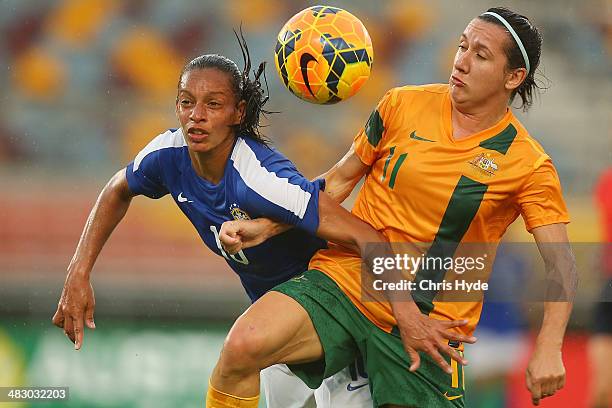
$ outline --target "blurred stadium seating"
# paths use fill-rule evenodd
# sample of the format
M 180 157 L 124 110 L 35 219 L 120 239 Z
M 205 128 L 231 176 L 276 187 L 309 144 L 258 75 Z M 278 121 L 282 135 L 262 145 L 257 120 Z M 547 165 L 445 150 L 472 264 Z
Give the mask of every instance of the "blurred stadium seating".
M 271 98 L 269 108 L 282 112 L 271 117 L 265 133 L 309 178 L 318 175 L 340 158 L 380 97 L 392 86 L 447 81 L 458 35 L 470 19 L 498 2 L 474 0 L 460 2 L 447 0 L 337 1 L 329 3 L 347 9 L 362 19 L 372 36 L 375 62 L 372 77 L 357 97 L 336 106 L 310 106 L 285 91 L 275 72 L 272 58 L 278 30 L 291 15 L 312 3 L 303 1 L 257 0 L 250 1 L 164 0 L 5 0 L 0 3 L 0 179 L 0 373 L 0 385 L 71 385 L 73 399 L 68 406 L 113 407 L 200 406 L 207 378 L 228 325 L 248 304 L 239 282 L 226 265 L 205 248 L 192 228 L 168 198 L 157 201 L 138 198 L 103 252 L 93 275 L 97 299 L 97 333 L 86 332 L 85 350 L 76 355 L 60 331 L 50 325 L 69 261 L 88 213 L 104 183 L 158 133 L 175 126 L 174 103 L 177 78 L 183 63 L 202 53 L 221 53 L 242 64 L 233 29 L 242 23 L 254 61 L 267 60 Z M 598 220 L 593 208 L 591 191 L 598 174 L 612 162 L 612 0 L 516 0 L 499 2 L 530 16 L 544 31 L 542 80 L 548 88 L 530 112 L 517 114 L 553 158 L 559 172 L 573 220 L 569 230 L 575 242 L 598 242 Z M 490 384 L 477 383 L 472 398 L 475 407 L 526 407 L 520 393 L 520 360 Z M 578 302 L 567 347 L 569 356 L 579 355 L 588 332 L 591 301 Z M 544 401 L 543 406 L 585 406 L 587 365 L 573 362 L 575 380 L 569 400 Z M 593 255 L 586 255 L 581 269 L 584 299 L 593 299 L 599 286 Z M 510 232 L 510 241 L 530 241 L 519 220 Z M 525 314 L 526 323 L 537 320 L 532 313 Z

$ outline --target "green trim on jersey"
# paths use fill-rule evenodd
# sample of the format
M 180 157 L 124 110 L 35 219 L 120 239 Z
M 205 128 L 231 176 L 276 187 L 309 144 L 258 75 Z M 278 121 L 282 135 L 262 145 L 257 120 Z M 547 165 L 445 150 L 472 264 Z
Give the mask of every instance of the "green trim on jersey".
M 396 147 L 397 146 L 393 146 L 391 147 L 390 148 L 390 152 L 388 156 L 385 161 L 385 163 L 383 169 L 383 173 L 381 179 L 383 182 L 386 177 L 386 173 L 390 162 L 392 157 L 393 157 Z
M 392 190 L 394 187 L 397 174 L 407 155 L 407 153 L 402 153 L 398 158 L 391 174 L 389 184 L 389 186 Z
M 378 111 L 374 110 L 370 116 L 366 124 L 365 128 L 365 132 L 367 136 L 369 143 L 374 147 L 376 147 L 382 138 L 382 135 L 385 129 L 383 123 L 382 119 Z
M 457 247 L 463 238 L 478 211 L 488 186 L 462 175 L 455 188 L 448 204 L 436 235 L 427 253 L 426 257 L 444 258 L 453 256 Z M 425 280 L 438 283 L 442 281 L 447 271 L 443 268 L 436 268 L 425 271 L 421 268 L 416 274 L 415 279 L 417 287 L 412 293 L 413 298 L 423 313 L 428 314 L 433 310 L 433 299 L 437 294 L 438 290 L 421 290 L 419 282 Z
M 505 155 L 510 146 L 513 142 L 517 134 L 516 128 L 510 123 L 503 131 L 496 135 L 486 140 L 482 141 L 479 145 L 481 147 L 490 150 L 494 150 L 500 153 Z

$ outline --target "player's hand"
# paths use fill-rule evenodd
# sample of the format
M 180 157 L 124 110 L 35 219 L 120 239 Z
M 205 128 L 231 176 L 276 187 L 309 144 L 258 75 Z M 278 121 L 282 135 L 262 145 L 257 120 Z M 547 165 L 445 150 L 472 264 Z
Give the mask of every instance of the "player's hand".
M 256 246 L 262 243 L 271 235 L 271 231 L 274 227 L 274 223 L 266 219 L 256 219 L 254 220 L 239 220 L 227 221 L 222 224 L 219 234 L 219 238 L 224 249 L 230 254 L 234 254 L 244 249 Z
M 565 385 L 566 372 L 563 363 L 560 348 L 553 346 L 537 346 L 530 359 L 526 372 L 526 385 L 532 396 L 532 403 L 537 406 L 541 399 L 552 396 Z
M 91 329 L 95 329 L 94 317 L 95 299 L 93 289 L 88 278 L 81 274 L 69 272 L 60 298 L 57 310 L 52 319 L 53 324 L 63 329 L 68 338 L 75 344 L 75 349 L 79 350 L 82 346 L 84 334 L 84 324 Z
M 465 320 L 443 321 L 431 318 L 426 315 L 422 314 L 414 302 L 403 302 L 399 303 L 393 302 L 393 311 L 397 321 L 404 347 L 411 360 L 410 371 L 415 372 L 420 366 L 419 351 L 427 353 L 447 374 L 452 374 L 452 368 L 442 356 L 441 352 L 463 365 L 469 363 L 456 350 L 448 345 L 449 340 L 473 344 L 477 339 L 472 336 L 465 336 L 450 329 L 466 325 L 469 321 Z

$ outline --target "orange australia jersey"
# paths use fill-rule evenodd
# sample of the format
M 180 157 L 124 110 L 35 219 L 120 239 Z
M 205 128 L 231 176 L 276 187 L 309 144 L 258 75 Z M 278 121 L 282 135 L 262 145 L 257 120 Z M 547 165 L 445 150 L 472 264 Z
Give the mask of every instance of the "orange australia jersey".
M 431 247 L 441 242 L 498 244 L 507 227 L 521 214 L 528 230 L 549 224 L 570 222 L 562 196 L 559 179 L 550 158 L 525 129 L 509 109 L 501 121 L 491 128 L 457 140 L 452 137 L 451 104 L 448 85 L 426 85 L 395 88 L 386 94 L 354 141 L 355 152 L 363 162 L 371 167 L 351 212 L 378 230 L 392 243 L 427 243 Z M 367 301 L 363 298 L 361 276 L 361 258 L 336 246 L 317 252 L 310 262 L 310 268 L 320 270 L 332 278 L 365 316 L 385 331 L 391 331 L 396 324 L 388 302 Z M 422 304 L 412 292 L 423 312 L 440 320 L 468 319 L 470 323 L 461 330 L 470 335 L 478 322 L 482 305 L 481 299 L 463 302 L 442 301 L 435 293 Z

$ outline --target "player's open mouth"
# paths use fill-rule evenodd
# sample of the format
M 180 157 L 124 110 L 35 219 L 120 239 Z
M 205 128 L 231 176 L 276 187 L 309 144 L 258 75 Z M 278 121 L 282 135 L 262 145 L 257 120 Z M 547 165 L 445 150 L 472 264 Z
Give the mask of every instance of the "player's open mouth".
M 199 135 L 205 134 L 209 133 L 202 129 L 193 127 L 188 128 L 188 134 L 192 134 Z
M 191 127 L 190 129 L 189 127 L 187 132 L 190 139 L 194 142 L 200 142 L 204 140 L 208 135 L 208 132 L 204 131 L 204 130 L 199 128 Z

